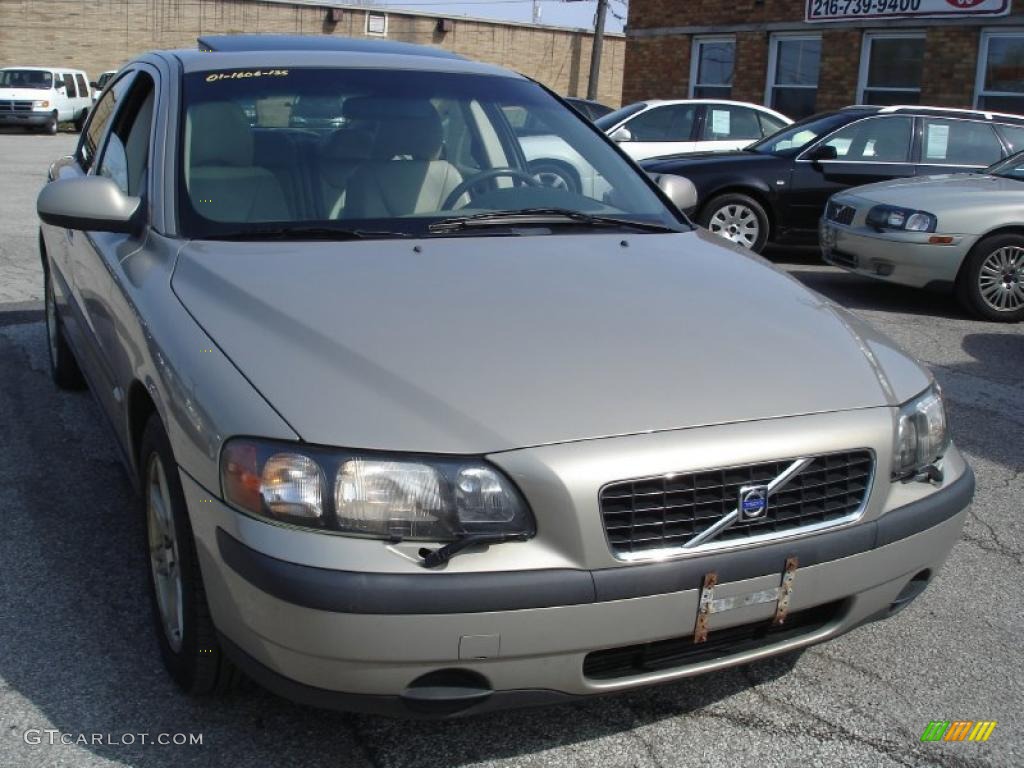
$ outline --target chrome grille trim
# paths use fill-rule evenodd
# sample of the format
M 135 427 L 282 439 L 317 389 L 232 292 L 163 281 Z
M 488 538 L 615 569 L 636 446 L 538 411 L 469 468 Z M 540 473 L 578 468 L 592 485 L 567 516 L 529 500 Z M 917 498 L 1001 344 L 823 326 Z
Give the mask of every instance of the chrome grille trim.
M 599 505 L 607 545 L 615 558 L 628 562 L 657 560 L 793 537 L 851 524 L 860 518 L 871 495 L 876 465 L 874 450 L 865 448 L 720 468 L 696 470 L 611 482 L 600 488 Z M 752 482 L 768 485 L 769 511 L 764 518 L 739 522 L 738 497 L 739 487 Z

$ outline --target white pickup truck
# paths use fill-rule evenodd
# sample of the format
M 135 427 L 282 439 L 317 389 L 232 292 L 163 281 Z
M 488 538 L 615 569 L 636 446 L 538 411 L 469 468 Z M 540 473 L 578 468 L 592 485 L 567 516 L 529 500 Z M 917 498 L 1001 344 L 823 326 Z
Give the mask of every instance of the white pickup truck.
M 73 122 L 77 130 L 81 130 L 92 104 L 91 91 L 87 75 L 84 71 L 71 69 L 42 67 L 9 67 L 0 69 L 0 126 L 21 126 L 51 134 L 56 134 L 59 122 Z

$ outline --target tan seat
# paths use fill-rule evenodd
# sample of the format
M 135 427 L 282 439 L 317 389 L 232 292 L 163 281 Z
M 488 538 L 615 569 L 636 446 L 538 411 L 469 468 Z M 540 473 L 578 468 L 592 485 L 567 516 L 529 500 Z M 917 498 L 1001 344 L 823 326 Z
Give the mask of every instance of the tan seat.
M 440 117 L 429 101 L 368 97 L 346 99 L 343 108 L 346 118 L 356 121 L 371 121 L 377 124 L 372 160 L 360 164 L 347 183 L 344 218 L 389 218 L 439 211 L 446 198 L 464 179 L 457 168 L 446 160 L 438 159 L 443 145 L 443 129 Z
M 243 110 L 234 102 L 208 102 L 195 105 L 188 110 L 185 131 L 185 156 L 186 184 L 193 207 L 206 218 L 217 221 L 246 222 L 277 221 L 289 219 L 288 207 L 278 179 L 270 171 L 254 165 L 254 139 Z
M 346 200 L 346 189 L 354 173 L 361 163 L 371 159 L 374 138 L 372 131 L 353 128 L 342 128 L 331 134 L 319 149 L 317 167 L 319 172 L 323 219 L 338 219 L 342 214 Z

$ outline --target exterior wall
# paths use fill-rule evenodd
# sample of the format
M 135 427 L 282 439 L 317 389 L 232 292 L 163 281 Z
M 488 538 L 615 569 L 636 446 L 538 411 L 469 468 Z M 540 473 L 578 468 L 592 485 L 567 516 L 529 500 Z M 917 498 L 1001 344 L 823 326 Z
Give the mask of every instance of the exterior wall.
M 864 32 L 902 28 L 927 31 L 921 98 L 921 104 L 966 108 L 973 107 L 979 45 L 983 28 L 1024 27 L 1024 14 L 1018 10 L 1010 16 L 997 19 L 965 19 L 952 23 L 925 19 L 884 23 L 804 23 L 805 0 L 771 0 L 725 3 L 720 0 L 630 0 L 626 39 L 626 65 L 623 84 L 623 103 L 656 98 L 684 98 L 688 95 L 692 38 L 701 34 L 728 34 L 736 37 L 736 57 L 733 84 L 733 99 L 764 103 L 769 61 L 769 43 L 772 32 L 813 32 L 822 34 L 822 55 L 817 104 L 819 111 L 856 103 L 862 43 Z M 1013 7 L 1024 4 L 1024 0 L 1017 0 Z
M 200 34 L 253 33 L 326 34 L 364 38 L 367 8 L 344 7 L 340 22 L 326 23 L 328 1 L 320 5 L 252 0 L 0 0 L 0 66 L 62 65 L 86 70 L 92 78 L 105 70 L 114 69 L 141 52 L 154 49 L 194 47 Z M 582 31 L 475 20 L 452 17 L 452 30 L 444 34 L 436 30 L 438 15 L 388 12 L 388 39 L 439 46 L 466 56 L 513 69 L 542 82 L 560 94 L 586 96 L 592 35 Z M 624 38 L 619 35 L 606 35 L 597 100 L 615 107 L 620 104 L 625 53 Z

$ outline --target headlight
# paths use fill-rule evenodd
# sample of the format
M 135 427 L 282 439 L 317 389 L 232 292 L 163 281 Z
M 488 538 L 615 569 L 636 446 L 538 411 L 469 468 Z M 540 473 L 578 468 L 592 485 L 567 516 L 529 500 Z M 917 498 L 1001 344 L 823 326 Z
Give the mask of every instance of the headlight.
M 879 230 L 893 230 L 923 232 L 935 232 L 937 227 L 937 219 L 935 215 L 927 212 L 885 205 L 879 205 L 870 209 L 866 218 L 867 225 Z
M 32 107 L 36 109 L 43 108 L 47 108 L 50 106 L 50 102 L 47 100 L 36 100 L 32 102 Z
M 950 437 L 944 403 L 940 388 L 934 383 L 925 393 L 900 407 L 895 441 L 892 473 L 895 480 L 910 477 L 939 460 L 950 444 Z
M 494 467 L 479 459 L 466 459 L 396 456 L 326 449 L 250 439 L 234 439 L 225 444 L 221 459 L 221 480 L 225 500 L 236 508 L 266 518 L 306 527 L 391 540 L 454 541 L 464 536 L 482 534 L 533 536 L 535 529 L 534 518 L 516 487 Z

